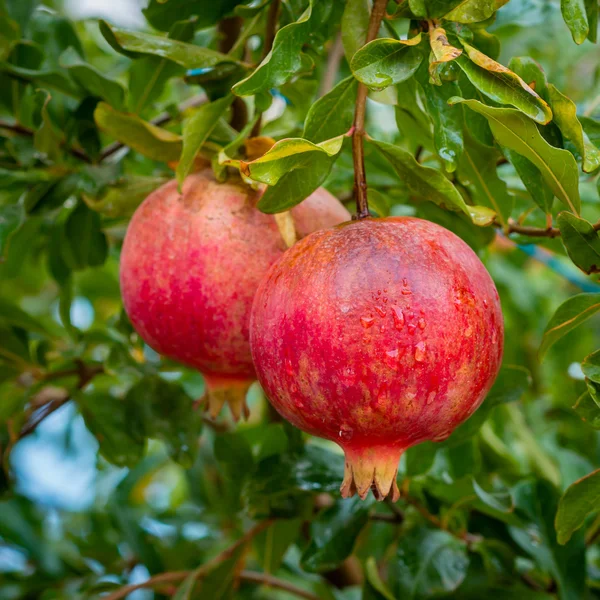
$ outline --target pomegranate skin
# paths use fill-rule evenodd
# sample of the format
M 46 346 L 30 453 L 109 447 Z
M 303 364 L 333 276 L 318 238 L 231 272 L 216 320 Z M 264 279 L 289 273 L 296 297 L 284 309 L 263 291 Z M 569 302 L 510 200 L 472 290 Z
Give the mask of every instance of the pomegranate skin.
M 503 319 L 495 284 L 476 254 L 457 236 L 434 223 L 410 217 L 358 220 L 312 234 L 287 251 L 263 279 L 253 302 L 250 331 L 252 354 L 259 381 L 279 414 L 304 431 L 337 442 L 345 452 L 346 464 L 341 493 L 345 498 L 357 493 L 364 499 L 372 487 L 377 499 L 400 497 L 396 479 L 399 458 L 406 449 L 425 440 L 442 441 L 478 408 L 498 375 L 503 351 Z
M 122 249 L 120 268 L 121 291 L 126 312 L 138 333 L 157 352 L 203 372 L 207 387 L 208 409 L 213 417 L 219 413 L 224 403 L 228 403 L 235 419 L 247 414 L 246 393 L 255 376 L 249 345 L 249 316 L 254 294 L 261 279 L 286 248 L 273 216 L 262 213 L 254 207 L 260 195 L 238 181 L 218 183 L 209 170 L 187 177 L 180 195 L 176 181 L 169 182 L 151 194 L 136 211 L 129 225 Z M 302 227 L 331 226 L 350 216 L 343 206 L 326 191 L 320 191 L 315 203 L 310 197 L 294 209 L 301 214 Z

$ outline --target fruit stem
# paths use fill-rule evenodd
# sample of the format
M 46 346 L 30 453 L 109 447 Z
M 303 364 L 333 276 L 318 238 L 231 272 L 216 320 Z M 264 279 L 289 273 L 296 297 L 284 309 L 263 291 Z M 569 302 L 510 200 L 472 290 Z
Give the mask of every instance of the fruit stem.
M 364 158 L 365 115 L 368 89 L 364 84 L 359 83 L 356 98 L 352 145 L 353 149 L 354 177 L 354 194 L 357 210 L 355 219 L 362 219 L 370 216 L 368 205 L 367 185 Z M 374 0 L 365 45 L 374 40 L 377 36 L 382 20 L 386 13 L 387 0 Z

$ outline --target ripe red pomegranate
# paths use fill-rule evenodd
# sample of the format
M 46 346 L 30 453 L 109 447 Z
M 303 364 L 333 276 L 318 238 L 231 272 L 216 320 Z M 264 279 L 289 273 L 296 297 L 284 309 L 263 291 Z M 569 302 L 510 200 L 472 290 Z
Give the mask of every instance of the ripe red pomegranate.
M 497 291 L 486 269 L 469 246 L 451 232 L 431 222 L 411 217 L 360 220 L 311 234 L 286 252 L 261 282 L 253 304 L 250 335 L 252 354 L 259 380 L 275 408 L 294 425 L 307 432 L 337 442 L 345 452 L 346 465 L 341 491 L 343 498 L 357 494 L 364 499 L 371 488 L 378 499 L 400 497 L 396 479 L 399 458 L 406 449 L 425 440 L 442 441 L 477 409 L 492 385 L 500 367 L 503 345 L 503 322 Z
M 273 216 L 261 213 L 255 206 L 260 194 L 245 186 L 240 180 L 219 184 L 208 170 L 188 177 L 180 195 L 176 181 L 171 181 L 151 194 L 136 211 L 128 228 L 121 255 L 120 282 L 125 309 L 138 333 L 155 351 L 203 372 L 206 381 L 209 411 L 214 418 L 227 401 L 236 421 L 243 412 L 247 415 L 245 395 L 255 376 L 249 345 L 249 314 L 257 286 L 271 264 L 279 258 L 286 248 Z M 348 220 L 350 214 L 328 191 L 320 189 L 292 210 L 298 236 Z

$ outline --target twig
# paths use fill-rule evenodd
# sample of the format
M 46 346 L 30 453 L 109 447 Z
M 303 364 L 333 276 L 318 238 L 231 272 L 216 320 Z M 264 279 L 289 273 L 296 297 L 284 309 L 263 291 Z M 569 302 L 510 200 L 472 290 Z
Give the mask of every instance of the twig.
M 516 233 L 531 237 L 542 237 L 553 238 L 560 237 L 561 233 L 559 229 L 554 227 L 542 228 L 521 225 L 510 218 L 508 224 L 504 227 L 498 223 L 494 223 L 494 226 L 503 229 L 504 233 L 508 235 L 512 233 Z M 600 220 L 593 225 L 593 229 L 596 231 L 600 231 Z
M 326 65 L 321 82 L 318 96 L 321 97 L 329 92 L 334 86 L 340 63 L 344 55 L 344 50 L 342 41 L 341 32 L 338 33 L 328 52 L 328 56 Z
M 181 103 L 177 108 L 179 114 L 184 113 L 187 109 L 199 106 L 207 102 L 207 96 L 204 94 L 200 94 Z M 98 161 L 101 162 L 105 160 L 126 146 L 126 144 L 117 141 L 105 147 L 101 152 Z M 175 118 L 170 112 L 163 112 L 150 122 L 156 126 L 161 126 L 169 122 Z
M 59 398 L 55 398 L 36 409 L 29 416 L 28 420 L 19 433 L 18 440 L 20 440 L 34 432 L 41 422 L 54 412 L 64 405 L 70 400 L 71 394 L 65 392 L 64 396 Z M 76 388 L 79 390 L 83 389 L 94 377 L 104 371 L 102 365 L 87 365 L 79 360 L 77 368 L 68 370 L 51 373 L 44 376 L 44 380 L 49 381 L 56 379 L 76 375 L 80 376 Z
M 165 573 L 154 576 L 139 584 L 133 584 L 121 587 L 111 594 L 102 597 L 102 600 L 120 600 L 136 590 L 154 586 L 158 584 L 184 580 L 193 573 L 196 579 L 200 579 L 205 576 L 218 565 L 227 560 L 240 548 L 273 523 L 273 519 L 268 519 L 257 524 L 229 547 L 200 567 L 193 571 L 181 571 Z
M 367 186 L 364 155 L 365 118 L 368 89 L 364 84 L 358 83 L 352 139 L 354 171 L 354 193 L 357 210 L 356 219 L 362 219 L 370 216 L 368 207 Z M 387 0 L 375 0 L 373 5 L 365 45 L 376 38 L 380 26 L 386 12 Z
M 286 591 L 299 597 L 309 600 L 319 600 L 318 596 L 300 588 L 288 582 L 264 573 L 243 570 L 238 577 L 243 581 L 259 583 L 267 585 L 271 587 Z
M 0 129 L 4 129 L 8 131 L 11 131 L 19 135 L 29 137 L 34 137 L 35 131 L 32 130 L 17 123 L 11 124 L 0 120 Z M 93 162 L 84 151 L 74 147 L 68 147 L 69 153 L 76 158 L 89 164 Z M 65 146 L 65 143 L 61 141 L 61 145 Z
M 585 545 L 589 547 L 597 541 L 600 536 L 600 515 L 598 515 L 590 527 L 590 529 L 586 532 L 585 539 Z

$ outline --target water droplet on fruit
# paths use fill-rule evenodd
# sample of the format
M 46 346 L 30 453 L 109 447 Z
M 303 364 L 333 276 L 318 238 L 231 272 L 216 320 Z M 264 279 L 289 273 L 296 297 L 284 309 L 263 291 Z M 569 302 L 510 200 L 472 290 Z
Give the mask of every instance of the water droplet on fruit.
M 408 327 L 408 330 L 411 335 L 414 335 L 415 332 L 417 327 L 413 324 L 410 324 L 406 327 Z
M 386 356 L 393 359 L 397 358 L 399 353 L 398 349 L 394 349 L 386 352 Z
M 433 391 L 428 394 L 427 399 L 426 401 L 427 405 L 431 404 L 434 400 L 436 396 L 436 392 L 434 391 Z
M 379 329 L 382 334 L 385 330 L 385 326 L 383 325 L 381 325 Z
M 345 425 L 341 425 L 339 432 L 339 438 L 346 441 L 350 440 L 353 436 L 353 430 L 350 426 L 343 424 Z
M 424 330 L 426 326 L 426 321 L 422 318 L 421 317 L 418 321 L 418 327 L 422 330 Z
M 465 331 L 465 336 L 467 337 L 471 337 L 473 330 L 471 326 L 469 326 Z
M 385 305 L 388 301 L 388 298 L 386 297 L 385 296 L 382 300 L 382 301 Z
M 393 315 L 394 325 L 397 330 L 401 330 L 403 328 L 405 321 L 404 315 L 401 309 L 397 305 L 393 305 L 390 307 Z
M 488 306 L 488 302 L 487 299 L 484 298 L 483 301 L 484 307 L 487 307 Z
M 407 278 L 403 278 L 403 284 L 404 286 L 408 286 L 408 282 Z
M 401 293 L 404 295 L 410 295 L 412 293 L 411 290 L 407 289 L 402 289 Z
M 285 365 L 286 371 L 288 374 L 289 375 L 293 375 L 294 373 L 294 371 L 292 363 L 290 359 L 286 359 L 285 361 Z
M 348 304 L 342 304 L 344 305 L 340 305 L 340 308 L 341 312 L 345 314 L 349 312 L 351 308 L 352 307 Z
M 425 343 L 422 341 L 416 345 L 415 350 L 415 361 L 420 362 L 424 361 L 425 357 L 426 347 Z
M 369 317 L 363 316 L 360 320 L 362 326 L 366 329 L 370 328 L 373 324 L 374 323 L 374 319 L 373 317 Z
M 375 306 L 374 308 L 377 313 L 382 317 L 384 317 L 386 316 L 386 312 L 383 308 L 379 306 Z

